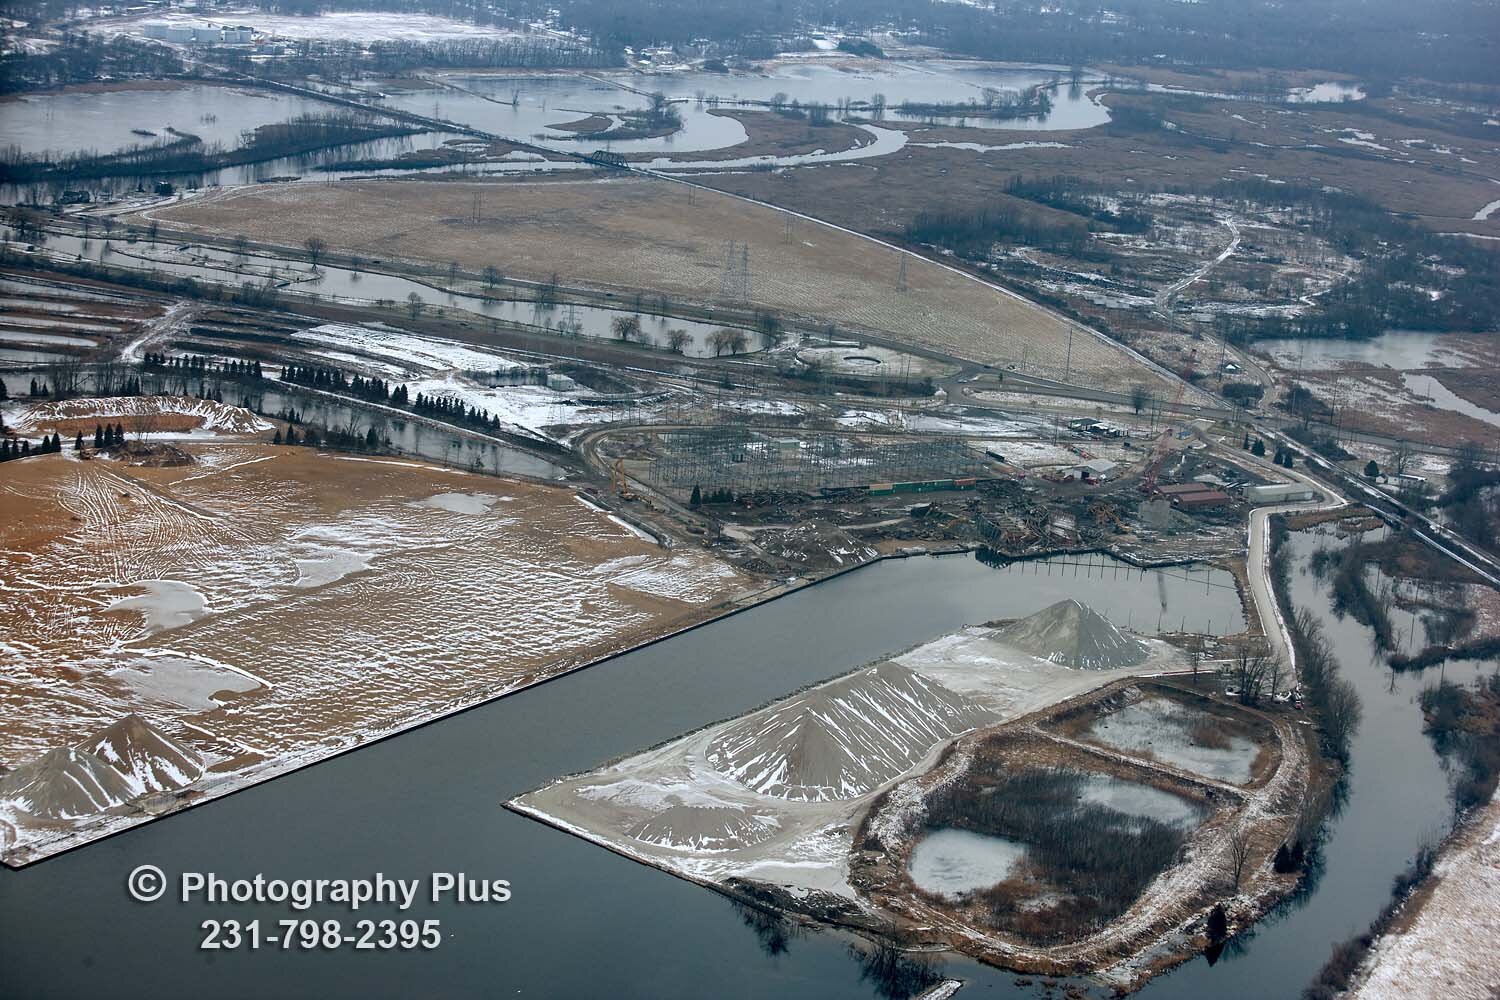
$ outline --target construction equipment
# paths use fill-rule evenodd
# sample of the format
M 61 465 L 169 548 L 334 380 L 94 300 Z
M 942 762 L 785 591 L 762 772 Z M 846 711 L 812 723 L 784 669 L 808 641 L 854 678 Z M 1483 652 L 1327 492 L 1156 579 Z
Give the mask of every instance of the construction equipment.
M 622 456 L 616 459 L 611 468 L 611 487 L 613 492 L 622 499 L 634 499 L 634 494 L 630 492 L 627 486 L 627 478 L 624 466 L 624 460 Z
M 1139 488 L 1141 492 L 1148 494 L 1154 491 L 1160 471 L 1168 456 L 1168 446 L 1173 436 L 1173 428 L 1166 427 L 1156 442 L 1150 456 Z M 1190 352 L 1187 364 L 1177 388 L 1170 410 L 1176 412 L 1180 407 L 1190 381 L 1194 373 L 1194 366 L 1196 359 L 1196 348 Z

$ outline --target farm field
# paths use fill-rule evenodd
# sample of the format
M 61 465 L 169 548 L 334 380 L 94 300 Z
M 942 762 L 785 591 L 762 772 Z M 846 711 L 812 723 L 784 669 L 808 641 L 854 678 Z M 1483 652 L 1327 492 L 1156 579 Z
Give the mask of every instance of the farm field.
M 750 302 L 820 327 L 828 325 L 996 365 L 1020 364 L 1118 387 L 1147 376 L 1125 351 L 1087 336 L 1069 336 L 1069 325 L 1039 308 L 936 265 L 908 257 L 903 291 L 901 253 L 852 235 L 726 196 L 657 181 L 632 179 L 601 181 L 519 181 L 507 183 L 352 182 L 333 186 L 285 186 L 235 190 L 147 213 L 167 226 L 296 246 L 312 236 L 326 240 L 330 248 L 376 259 L 459 265 L 474 272 L 492 264 L 510 277 L 621 291 L 643 289 L 699 302 L 721 302 L 727 261 L 743 261 L 748 247 Z M 482 221 L 473 221 L 476 197 Z

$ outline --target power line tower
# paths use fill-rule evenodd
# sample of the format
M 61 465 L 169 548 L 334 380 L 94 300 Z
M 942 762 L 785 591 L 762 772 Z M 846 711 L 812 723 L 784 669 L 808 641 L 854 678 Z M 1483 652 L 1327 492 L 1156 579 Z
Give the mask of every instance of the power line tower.
M 721 274 L 721 284 L 720 293 L 722 298 L 729 301 L 748 301 L 750 297 L 750 280 L 748 242 L 742 245 L 732 240 L 726 244 L 724 268 Z

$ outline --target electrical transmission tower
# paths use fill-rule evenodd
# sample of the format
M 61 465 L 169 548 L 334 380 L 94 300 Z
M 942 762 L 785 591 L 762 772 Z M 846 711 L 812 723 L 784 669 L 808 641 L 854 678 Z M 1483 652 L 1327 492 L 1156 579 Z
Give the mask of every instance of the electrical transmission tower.
M 731 240 L 726 245 L 725 260 L 721 278 L 720 294 L 723 299 L 731 301 L 746 301 L 750 299 L 751 285 L 748 244 L 738 244 Z

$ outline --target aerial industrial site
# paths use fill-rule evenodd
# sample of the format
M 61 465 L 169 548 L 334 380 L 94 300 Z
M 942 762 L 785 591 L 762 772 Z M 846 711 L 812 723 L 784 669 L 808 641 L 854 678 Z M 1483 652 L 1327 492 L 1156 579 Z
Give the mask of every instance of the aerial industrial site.
M 14 4 L 0 30 L 0 889 L 0 964 L 17 996 L 587 996 L 1472 998 L 1500 991 L 1500 394 L 1496 394 L 1500 149 L 1493 3 L 1433 8 L 1148 3 L 1126 10 L 871 1 L 840 7 L 654 3 L 268 5 L 150 0 L 133 8 Z

